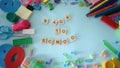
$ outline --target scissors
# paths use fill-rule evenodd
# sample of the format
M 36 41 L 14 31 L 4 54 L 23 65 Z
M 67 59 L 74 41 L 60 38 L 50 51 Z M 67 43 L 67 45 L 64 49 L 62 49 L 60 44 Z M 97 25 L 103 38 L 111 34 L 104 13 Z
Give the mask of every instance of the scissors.
M 7 26 L 0 26 L 0 40 L 6 40 L 12 36 L 13 36 L 13 33 L 11 29 Z
M 116 68 L 116 67 L 115 63 L 111 60 L 107 60 L 102 63 L 102 68 Z
M 106 46 L 114 55 L 115 53 L 115 55 L 120 61 L 120 51 L 117 51 L 114 47 L 113 49 L 112 45 L 105 40 L 103 40 L 104 46 Z
M 115 57 L 112 57 L 112 60 L 105 60 L 102 64 L 102 68 L 119 68 L 120 66 L 120 60 Z

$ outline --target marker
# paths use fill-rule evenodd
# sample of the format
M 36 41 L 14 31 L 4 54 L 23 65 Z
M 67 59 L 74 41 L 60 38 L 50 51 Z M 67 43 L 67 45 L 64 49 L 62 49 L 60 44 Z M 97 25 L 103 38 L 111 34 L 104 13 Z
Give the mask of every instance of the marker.
M 90 9 L 94 7 L 98 4 L 102 2 L 104 0 L 100 0 L 98 1 L 90 7 Z
M 105 46 L 114 54 L 115 54 L 118 59 L 120 59 L 120 52 L 113 48 L 111 44 L 110 44 L 105 40 L 103 40 L 104 46 Z
M 92 8 L 90 9 L 93 10 L 97 8 L 102 5 L 108 1 L 110 0 L 103 0 L 103 1 Z
M 120 11 L 119 7 L 120 9 L 120 4 L 116 6 L 107 10 L 106 10 L 95 15 L 96 18 L 101 16 L 104 15 L 109 15 Z
M 100 6 L 94 10 L 87 14 L 87 16 L 91 16 L 103 11 L 108 9 L 117 5 L 116 0 L 109 0 L 109 1 Z

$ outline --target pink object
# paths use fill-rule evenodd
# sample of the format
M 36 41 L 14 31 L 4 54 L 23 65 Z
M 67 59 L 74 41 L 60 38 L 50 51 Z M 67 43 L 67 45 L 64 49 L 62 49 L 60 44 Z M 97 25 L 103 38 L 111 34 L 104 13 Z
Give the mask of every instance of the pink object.
M 91 0 L 92 5 L 93 5 L 99 1 L 101 0 Z
M 107 58 L 107 54 L 106 53 L 102 56 L 105 58 Z
M 36 4 L 40 4 L 41 2 L 41 0 L 34 0 L 35 5 Z
M 33 0 L 26 0 L 26 3 L 25 0 L 20 0 L 21 4 L 25 6 L 29 5 L 32 1 Z
M 84 68 L 88 68 L 88 66 L 86 65 L 84 65 Z
M 27 20 L 22 20 L 18 22 L 16 22 L 16 23 L 12 25 L 12 30 L 15 31 L 20 31 L 21 30 L 30 28 L 31 25 L 29 21 Z

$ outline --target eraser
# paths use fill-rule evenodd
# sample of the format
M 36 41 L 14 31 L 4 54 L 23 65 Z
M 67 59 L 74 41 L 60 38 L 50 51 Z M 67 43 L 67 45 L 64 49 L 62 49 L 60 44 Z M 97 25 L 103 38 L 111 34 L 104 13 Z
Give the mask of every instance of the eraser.
M 15 39 L 13 41 L 13 45 L 16 46 L 24 45 L 28 44 L 32 44 L 32 38 L 28 37 L 29 38 L 25 38 Z
M 23 29 L 23 32 L 21 33 L 26 34 L 35 34 L 35 29 Z
M 114 29 L 117 29 L 119 26 L 117 23 L 112 20 L 107 16 L 102 16 L 101 19 L 103 22 L 109 26 Z

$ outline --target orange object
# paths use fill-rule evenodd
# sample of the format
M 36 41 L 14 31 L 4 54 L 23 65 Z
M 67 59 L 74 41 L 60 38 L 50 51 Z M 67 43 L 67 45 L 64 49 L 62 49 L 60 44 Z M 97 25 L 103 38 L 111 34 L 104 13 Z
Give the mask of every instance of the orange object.
M 118 4 L 116 3 L 114 3 L 110 5 L 101 9 L 97 11 L 88 13 L 87 16 L 89 16 L 87 17 L 92 16 L 98 13 L 108 9 Z
M 97 65 L 96 63 L 92 65 L 96 68 L 98 68 L 98 64 Z
M 115 63 L 111 60 L 107 60 L 102 63 L 102 68 L 115 68 Z

